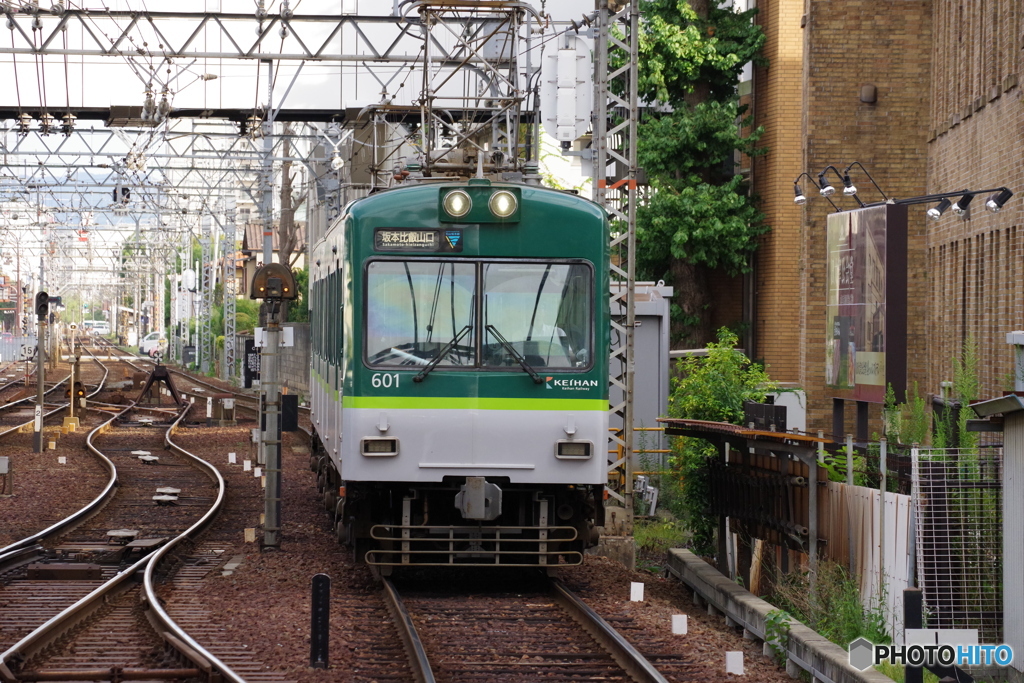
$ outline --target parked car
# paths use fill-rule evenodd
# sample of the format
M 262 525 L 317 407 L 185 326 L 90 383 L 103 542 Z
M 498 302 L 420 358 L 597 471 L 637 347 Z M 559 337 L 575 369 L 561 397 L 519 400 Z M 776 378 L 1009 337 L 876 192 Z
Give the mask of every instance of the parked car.
M 140 344 L 139 349 L 140 354 L 152 356 L 159 354 L 163 354 L 166 350 L 167 340 L 165 336 L 162 332 L 151 332 L 143 338 Z
M 106 321 L 93 321 L 92 328 L 92 332 L 97 335 L 110 335 L 110 324 Z

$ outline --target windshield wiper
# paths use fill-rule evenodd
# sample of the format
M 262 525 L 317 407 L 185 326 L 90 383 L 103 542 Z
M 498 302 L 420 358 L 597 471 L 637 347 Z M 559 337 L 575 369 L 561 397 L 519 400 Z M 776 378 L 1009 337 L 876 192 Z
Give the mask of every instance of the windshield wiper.
M 523 369 L 533 380 L 535 384 L 540 384 L 544 381 L 538 374 L 514 348 L 497 330 L 493 325 L 487 325 L 486 328 L 498 341 L 505 350 L 520 364 Z
M 471 325 L 466 325 L 462 330 L 441 349 L 435 356 L 417 375 L 413 377 L 413 382 L 422 382 L 425 377 L 430 373 L 462 338 L 471 329 Z

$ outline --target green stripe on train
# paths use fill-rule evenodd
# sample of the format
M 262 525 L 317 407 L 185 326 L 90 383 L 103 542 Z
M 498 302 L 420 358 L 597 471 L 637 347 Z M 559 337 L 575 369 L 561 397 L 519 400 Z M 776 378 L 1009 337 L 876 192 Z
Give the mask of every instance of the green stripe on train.
M 600 399 L 531 399 L 472 397 L 429 397 L 343 396 L 343 408 L 380 409 L 410 409 L 423 410 L 434 409 L 457 410 L 503 410 L 508 411 L 523 410 L 550 411 L 554 410 L 567 411 L 606 411 L 610 408 L 607 401 Z

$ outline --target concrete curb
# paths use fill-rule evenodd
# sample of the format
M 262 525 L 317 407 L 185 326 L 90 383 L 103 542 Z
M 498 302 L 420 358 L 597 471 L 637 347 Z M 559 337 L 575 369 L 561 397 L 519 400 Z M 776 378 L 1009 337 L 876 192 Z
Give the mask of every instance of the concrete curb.
M 765 626 L 768 614 L 776 609 L 773 605 L 759 598 L 721 574 L 713 567 L 686 549 L 671 549 L 669 555 L 668 570 L 694 591 L 695 595 L 724 615 L 727 621 L 739 626 L 763 641 L 766 634 Z M 797 667 L 811 673 L 812 680 L 830 683 L 893 683 L 891 679 L 871 668 L 860 672 L 849 664 L 847 651 L 796 620 L 791 619 L 787 652 L 787 671 L 794 677 L 799 674 Z

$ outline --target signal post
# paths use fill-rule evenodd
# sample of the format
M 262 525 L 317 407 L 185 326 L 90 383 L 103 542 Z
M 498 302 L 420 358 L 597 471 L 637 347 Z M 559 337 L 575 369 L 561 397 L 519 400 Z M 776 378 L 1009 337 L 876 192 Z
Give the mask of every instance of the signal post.
M 295 300 L 297 296 L 294 278 L 289 268 L 279 263 L 268 263 L 258 269 L 254 275 L 250 295 L 254 299 L 264 299 L 267 309 L 266 344 L 261 357 L 261 388 L 266 419 L 266 429 L 261 431 L 262 447 L 265 459 L 266 480 L 263 548 L 276 548 L 280 547 L 281 455 L 280 395 L 278 373 L 278 358 L 280 323 L 279 317 L 282 300 Z
M 45 364 L 44 359 L 46 346 L 44 342 L 46 327 L 46 323 L 49 311 L 49 296 L 47 292 L 41 291 L 36 294 L 35 301 L 35 310 L 37 317 L 37 399 L 35 407 L 33 434 L 33 452 L 38 453 L 43 453 L 43 422 L 45 383 Z

